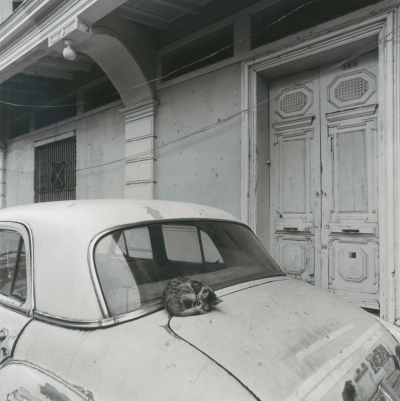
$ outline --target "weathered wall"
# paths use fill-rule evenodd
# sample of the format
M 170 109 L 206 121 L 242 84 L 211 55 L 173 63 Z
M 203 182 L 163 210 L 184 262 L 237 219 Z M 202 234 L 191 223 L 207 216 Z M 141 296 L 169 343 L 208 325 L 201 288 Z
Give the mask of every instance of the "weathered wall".
M 207 131 L 155 151 L 155 198 L 191 202 L 214 206 L 225 210 L 240 218 L 241 152 L 241 115 Z M 232 115 L 240 111 L 240 65 L 236 64 L 159 91 L 158 96 L 160 103 L 156 120 L 156 148 L 164 143 L 179 138 Z
M 124 158 L 125 126 L 124 118 L 118 110 L 123 106 L 119 105 L 70 122 L 60 124 L 55 128 L 49 129 L 37 134 L 25 136 L 8 142 L 6 184 L 6 207 L 34 202 L 34 141 L 50 137 L 58 134 L 76 129 L 77 147 L 77 199 L 108 198 L 124 198 L 124 160 L 97 168 L 86 169 L 87 167 L 96 166 Z

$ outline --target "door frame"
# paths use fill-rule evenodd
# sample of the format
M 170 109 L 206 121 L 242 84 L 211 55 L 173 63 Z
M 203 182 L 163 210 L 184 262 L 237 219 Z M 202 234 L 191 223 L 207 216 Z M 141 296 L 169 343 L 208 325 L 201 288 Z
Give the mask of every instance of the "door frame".
M 331 27 L 329 32 L 299 43 L 294 43 L 283 48 L 242 61 L 241 66 L 242 103 L 241 164 L 241 219 L 257 233 L 258 207 L 257 203 L 258 197 L 257 179 L 258 175 L 257 144 L 257 120 L 258 74 L 280 66 L 310 57 L 349 44 L 356 44 L 362 40 L 376 36 L 379 40 L 378 51 L 379 88 L 378 99 L 378 136 L 379 140 L 378 159 L 378 188 L 379 232 L 380 244 L 379 261 L 380 283 L 380 312 L 383 319 L 400 325 L 400 295 L 397 299 L 395 295 L 400 293 L 400 280 L 395 280 L 400 271 L 400 215 L 395 211 L 400 209 L 400 181 L 400 116 L 398 119 L 395 111 L 400 107 L 400 42 L 399 35 L 394 35 L 394 27 L 399 26 L 400 20 L 399 8 L 395 8 L 358 23 L 352 22 L 335 30 Z

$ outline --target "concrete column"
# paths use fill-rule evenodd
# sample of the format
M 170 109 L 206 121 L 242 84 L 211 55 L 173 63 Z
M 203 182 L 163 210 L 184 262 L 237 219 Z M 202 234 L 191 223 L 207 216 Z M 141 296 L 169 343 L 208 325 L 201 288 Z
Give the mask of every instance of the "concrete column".
M 0 0 L 0 23 L 2 23 L 4 21 L 12 14 L 13 10 L 13 1 L 11 0 Z
M 0 148 L 0 209 L 2 209 L 6 207 L 6 149 L 2 148 Z
M 153 153 L 154 145 L 154 119 L 159 101 L 154 99 L 150 99 L 123 109 L 119 111 L 124 114 L 126 123 L 125 128 L 125 198 L 130 199 L 153 199 L 154 179 L 154 157 Z

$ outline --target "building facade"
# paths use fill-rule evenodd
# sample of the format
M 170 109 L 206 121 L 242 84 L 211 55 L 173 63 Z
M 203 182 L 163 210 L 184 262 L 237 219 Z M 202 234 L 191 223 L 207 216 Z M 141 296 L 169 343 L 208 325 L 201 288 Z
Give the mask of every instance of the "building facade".
M 225 209 L 250 225 L 273 256 L 290 275 L 341 295 L 360 306 L 380 310 L 382 318 L 400 323 L 400 246 L 400 149 L 398 112 L 400 87 L 399 1 L 385 0 L 352 1 L 334 0 L 287 1 L 265 0 L 27 0 L 23 2 L 5 1 L 1 5 L 0 45 L 1 189 L 3 207 L 50 200 L 108 198 L 152 198 L 200 203 Z

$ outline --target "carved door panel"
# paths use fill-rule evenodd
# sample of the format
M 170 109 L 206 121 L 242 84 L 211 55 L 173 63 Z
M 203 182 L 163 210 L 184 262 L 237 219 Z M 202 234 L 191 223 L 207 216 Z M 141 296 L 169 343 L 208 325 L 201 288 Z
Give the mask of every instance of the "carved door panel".
M 376 136 L 377 102 L 376 84 L 377 76 L 377 53 L 371 53 L 360 57 L 349 69 L 335 69 L 329 72 L 330 66 L 324 66 L 321 70 L 321 142 L 322 180 L 322 250 L 328 254 L 328 258 L 322 258 L 323 286 L 359 305 L 379 309 L 378 223 L 377 202 L 377 140 Z
M 270 96 L 275 100 L 270 102 L 271 128 L 271 201 L 270 206 L 272 248 L 275 259 L 290 275 L 314 283 L 314 265 L 319 256 L 315 254 L 315 247 L 319 245 L 320 240 L 319 231 L 321 214 L 320 185 L 320 174 L 319 91 L 318 68 L 286 77 L 271 82 L 270 89 Z M 304 81 L 309 81 L 301 86 L 296 83 Z

